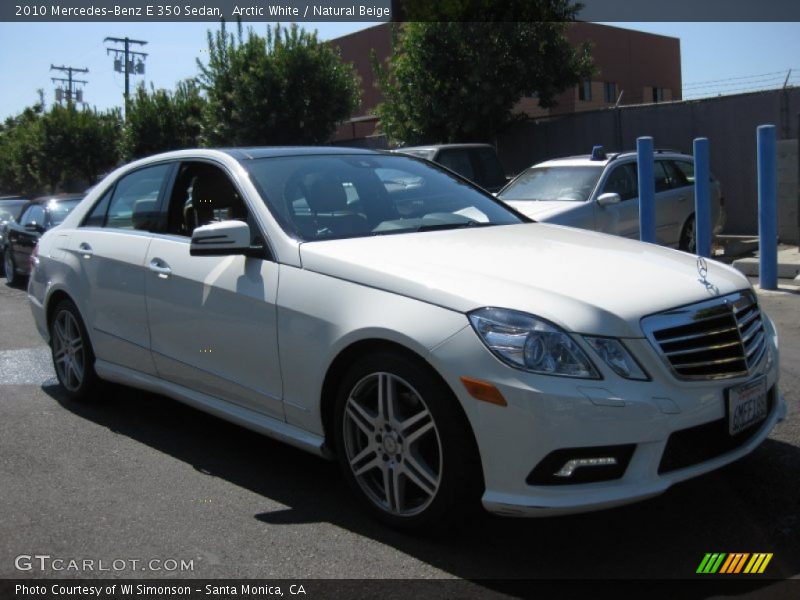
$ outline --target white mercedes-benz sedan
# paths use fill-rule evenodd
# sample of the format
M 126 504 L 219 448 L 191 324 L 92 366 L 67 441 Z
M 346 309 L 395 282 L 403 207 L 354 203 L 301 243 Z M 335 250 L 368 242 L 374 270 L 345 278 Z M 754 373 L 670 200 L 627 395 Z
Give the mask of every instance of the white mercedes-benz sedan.
M 417 158 L 362 150 L 325 147 L 174 151 L 138 161 L 110 173 L 58 227 L 44 234 L 33 257 L 28 294 L 38 328 L 50 345 L 58 380 L 73 400 L 102 398 L 101 379 L 156 392 L 325 457 L 337 458 L 353 491 L 376 516 L 397 527 L 427 527 L 481 502 L 490 512 L 515 516 L 536 516 L 600 509 L 660 494 L 676 482 L 716 469 L 752 451 L 787 412 L 778 387 L 778 336 L 747 280 L 730 267 L 671 249 L 573 228 L 534 223 L 458 176 Z

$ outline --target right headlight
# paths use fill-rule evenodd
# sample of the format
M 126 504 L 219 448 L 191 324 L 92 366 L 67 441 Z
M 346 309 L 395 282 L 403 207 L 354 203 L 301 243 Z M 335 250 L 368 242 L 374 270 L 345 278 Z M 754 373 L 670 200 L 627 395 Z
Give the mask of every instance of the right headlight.
M 585 336 L 584 338 L 588 343 L 614 372 L 624 378 L 628 379 L 645 381 L 650 379 L 647 374 L 627 349 L 621 340 L 613 338 Z
M 502 308 L 481 308 L 468 314 L 471 324 L 488 349 L 501 360 L 513 367 L 539 374 L 562 376 L 589 379 L 600 379 L 600 375 L 586 354 L 564 330 L 542 319 L 526 313 Z

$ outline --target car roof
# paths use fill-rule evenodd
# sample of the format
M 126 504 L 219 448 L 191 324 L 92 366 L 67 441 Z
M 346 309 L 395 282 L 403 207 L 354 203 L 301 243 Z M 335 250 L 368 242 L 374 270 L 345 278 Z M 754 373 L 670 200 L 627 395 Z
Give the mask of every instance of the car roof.
M 636 158 L 638 152 L 634 151 L 626 151 L 617 153 L 608 153 L 606 159 L 597 160 L 593 160 L 590 154 L 565 157 L 547 160 L 533 165 L 538 167 L 551 166 L 605 166 L 617 160 L 625 158 Z M 656 149 L 654 152 L 654 158 L 679 158 L 693 160 L 692 156 L 677 151 Z
M 457 149 L 480 148 L 493 148 L 492 145 L 484 143 L 453 143 L 449 144 L 437 144 L 414 146 L 394 148 L 393 152 L 420 151 L 433 151 L 441 149 Z
M 294 156 L 325 155 L 379 154 L 376 152 L 368 149 L 348 147 L 341 147 L 321 146 L 317 147 L 309 146 L 278 146 L 276 147 L 253 147 L 231 148 L 215 148 L 215 150 L 225 153 L 238 160 L 244 160 L 266 158 Z

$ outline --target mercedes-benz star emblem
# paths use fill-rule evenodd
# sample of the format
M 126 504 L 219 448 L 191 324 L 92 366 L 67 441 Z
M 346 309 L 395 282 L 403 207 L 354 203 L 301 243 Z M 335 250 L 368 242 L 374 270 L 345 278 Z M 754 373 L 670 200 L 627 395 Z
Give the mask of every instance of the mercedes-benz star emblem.
M 697 266 L 698 272 L 702 280 L 705 281 L 708 273 L 708 268 L 707 263 L 704 257 L 698 255 L 697 260 Z

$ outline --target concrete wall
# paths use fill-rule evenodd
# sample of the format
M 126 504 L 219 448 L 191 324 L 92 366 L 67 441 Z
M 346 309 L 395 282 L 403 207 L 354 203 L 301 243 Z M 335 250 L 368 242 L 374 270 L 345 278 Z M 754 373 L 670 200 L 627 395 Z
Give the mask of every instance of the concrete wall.
M 800 87 L 783 90 L 726 96 L 710 99 L 607 109 L 515 124 L 498 136 L 497 145 L 501 160 L 508 172 L 514 173 L 532 164 L 551 158 L 588 153 L 595 144 L 603 144 L 608 151 L 635 150 L 637 136 L 653 136 L 656 148 L 668 148 L 691 154 L 693 138 L 709 137 L 712 171 L 721 182 L 728 219 L 726 234 L 757 234 L 756 127 L 766 123 L 776 124 L 778 139 L 787 140 L 798 138 L 798 115 L 800 111 Z M 781 198 L 797 198 L 797 191 L 786 187 L 794 175 L 785 168 L 778 189 Z M 792 213 L 781 213 L 788 221 Z M 791 236 L 791 229 L 785 229 L 785 235 Z M 788 208 L 790 200 L 783 200 Z

